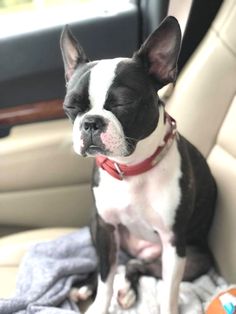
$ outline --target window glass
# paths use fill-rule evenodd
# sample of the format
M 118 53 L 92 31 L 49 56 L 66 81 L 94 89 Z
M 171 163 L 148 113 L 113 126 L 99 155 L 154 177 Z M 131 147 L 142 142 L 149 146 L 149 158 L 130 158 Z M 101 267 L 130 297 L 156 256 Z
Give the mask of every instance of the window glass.
M 131 5 L 130 0 L 0 0 L 0 38 L 32 31 L 45 28 L 52 27 L 58 25 L 63 25 L 67 23 L 72 23 L 79 20 L 100 16 L 104 16 L 116 14 L 120 11 L 128 9 Z

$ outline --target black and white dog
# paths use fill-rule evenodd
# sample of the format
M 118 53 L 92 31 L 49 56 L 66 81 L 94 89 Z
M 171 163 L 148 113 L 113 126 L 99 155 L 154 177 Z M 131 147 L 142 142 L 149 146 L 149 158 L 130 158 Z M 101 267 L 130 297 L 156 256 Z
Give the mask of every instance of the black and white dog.
M 177 63 L 181 42 L 181 31 L 176 18 L 168 17 L 162 23 L 148 38 L 132 58 L 117 58 L 90 62 L 67 26 L 63 32 L 61 38 L 61 46 L 67 83 L 67 92 L 64 103 L 64 110 L 73 122 L 73 140 L 75 152 L 83 156 L 92 156 L 96 158 L 96 164 L 94 175 L 93 191 L 97 210 L 95 222 L 92 227 L 92 234 L 97 250 L 99 261 L 98 289 L 95 300 L 86 313 L 107 313 L 112 295 L 113 281 L 117 263 L 117 252 L 121 246 L 133 259 L 128 263 L 125 284 L 118 293 L 118 301 L 123 308 L 129 308 L 136 300 L 138 279 L 140 275 L 145 274 L 163 278 L 163 295 L 160 307 L 162 314 L 178 314 L 178 292 L 181 279 L 191 280 L 208 270 L 212 262 L 207 243 L 207 236 L 213 216 L 216 194 L 215 182 L 205 161 L 197 149 L 176 131 L 175 121 L 165 111 L 163 103 L 157 95 L 157 91 L 166 84 L 175 80 Z

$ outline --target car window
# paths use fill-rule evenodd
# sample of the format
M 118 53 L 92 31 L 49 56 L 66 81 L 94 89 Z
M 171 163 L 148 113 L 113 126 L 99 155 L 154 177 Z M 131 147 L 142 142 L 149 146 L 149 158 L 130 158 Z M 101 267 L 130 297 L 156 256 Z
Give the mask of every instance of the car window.
M 104 17 L 113 15 L 130 8 L 131 4 L 130 0 L 83 0 L 4 0 L 0 0 L 0 38 L 2 38 L 48 28 L 56 26 L 97 17 Z

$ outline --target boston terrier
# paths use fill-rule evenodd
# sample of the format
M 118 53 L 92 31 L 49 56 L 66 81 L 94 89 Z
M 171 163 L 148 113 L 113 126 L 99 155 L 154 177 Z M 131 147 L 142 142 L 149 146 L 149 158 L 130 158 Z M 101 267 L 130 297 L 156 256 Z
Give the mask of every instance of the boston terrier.
M 116 271 L 118 252 L 120 248 L 127 252 L 131 258 L 127 264 L 126 279 L 117 296 L 120 306 L 126 309 L 132 306 L 136 300 L 138 279 L 142 275 L 151 275 L 163 279 L 162 300 L 160 306 L 161 314 L 178 314 L 178 293 L 181 280 L 191 280 L 208 271 L 212 264 L 212 259 L 207 243 L 207 237 L 213 216 L 216 197 L 216 185 L 205 160 L 197 149 L 177 132 L 175 120 L 165 110 L 164 104 L 158 96 L 157 91 L 168 83 L 176 81 L 177 62 L 181 44 L 181 30 L 175 17 L 167 17 L 161 24 L 146 40 L 138 51 L 130 58 L 118 58 L 95 61 L 89 61 L 83 49 L 66 26 L 61 35 L 61 47 L 67 84 L 67 91 L 64 102 L 64 110 L 73 123 L 73 142 L 75 153 L 84 156 L 91 156 L 95 158 L 93 189 L 96 208 L 95 219 L 92 224 L 92 237 L 97 250 L 99 265 L 96 297 L 86 314 L 107 314 L 113 291 L 113 282 Z

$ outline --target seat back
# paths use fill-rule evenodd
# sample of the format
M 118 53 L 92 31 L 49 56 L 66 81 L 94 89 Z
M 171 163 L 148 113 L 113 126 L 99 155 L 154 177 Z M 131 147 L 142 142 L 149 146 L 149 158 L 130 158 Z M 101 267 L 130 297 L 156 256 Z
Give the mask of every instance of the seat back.
M 218 185 L 218 196 L 216 212 L 209 239 L 220 273 L 230 282 L 236 282 L 236 250 L 235 246 L 236 236 L 236 126 L 236 30 L 236 0 L 225 0 L 217 16 L 204 39 L 181 73 L 173 93 L 167 105 L 167 111 L 176 118 L 179 131 L 197 147 L 207 159 Z

